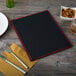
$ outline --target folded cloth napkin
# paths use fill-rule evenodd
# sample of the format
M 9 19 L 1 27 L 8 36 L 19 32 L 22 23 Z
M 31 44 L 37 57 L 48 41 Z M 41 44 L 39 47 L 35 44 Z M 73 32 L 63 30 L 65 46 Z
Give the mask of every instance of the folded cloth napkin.
M 6 62 L 2 59 L 0 57 L 0 72 L 1 72 L 6 76 L 24 76 L 24 74 L 16 69 L 12 66 Z
M 14 54 L 22 60 L 29 68 L 27 70 L 16 58 L 12 55 L 11 54 L 11 53 L 5 51 L 4 53 L 3 51 L 3 54 L 5 57 L 16 65 L 23 69 L 27 72 L 37 63 L 37 59 L 36 61 L 30 61 L 24 49 L 23 49 L 16 44 L 14 42 L 10 47 L 10 48 Z
M 1 54 L 4 56 L 10 61 L 21 68 L 26 71 L 25 67 L 15 58 L 12 54 L 6 51 Z

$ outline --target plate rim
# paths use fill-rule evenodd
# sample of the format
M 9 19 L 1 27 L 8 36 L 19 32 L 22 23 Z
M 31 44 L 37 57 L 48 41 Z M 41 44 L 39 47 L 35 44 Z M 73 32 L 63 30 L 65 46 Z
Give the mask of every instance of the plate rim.
M 7 21 L 7 26 L 5 30 L 0 34 L 0 37 L 7 31 L 8 27 L 8 18 L 7 17 L 4 13 L 0 12 L 6 19 Z

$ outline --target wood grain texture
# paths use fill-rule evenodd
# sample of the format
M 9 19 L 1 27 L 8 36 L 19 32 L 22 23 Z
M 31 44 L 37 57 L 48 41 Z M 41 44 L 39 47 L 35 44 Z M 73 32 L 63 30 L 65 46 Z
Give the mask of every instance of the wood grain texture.
M 36 66 L 31 69 L 31 71 L 25 76 L 76 76 L 76 36 L 71 34 L 69 27 L 70 28 L 71 21 L 69 21 L 61 20 L 59 16 L 60 16 L 60 7 L 61 5 L 65 6 L 69 6 L 74 7 L 76 6 L 76 0 L 15 0 L 15 7 L 10 9 L 6 7 L 5 2 L 7 0 L 0 0 L 0 11 L 4 13 L 9 19 L 10 20 L 16 18 L 25 16 L 31 14 L 41 11 L 48 9 L 50 12 L 54 17 L 59 24 L 62 29 L 67 36 L 71 41 L 73 45 L 73 47 L 64 51 L 54 54 L 44 58 L 40 59 Z M 12 43 L 13 42 L 17 43 L 17 44 L 21 45 L 21 44 L 18 38 L 11 25 L 9 23 L 9 28 L 7 32 L 1 37 L 0 38 L 0 48 L 4 48 L 5 46 L 6 43 L 7 45 Z

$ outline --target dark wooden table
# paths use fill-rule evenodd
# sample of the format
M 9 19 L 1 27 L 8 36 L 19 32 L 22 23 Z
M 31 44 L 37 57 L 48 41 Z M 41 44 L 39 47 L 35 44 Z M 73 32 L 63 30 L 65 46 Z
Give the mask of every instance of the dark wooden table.
M 59 24 L 62 29 L 67 36 L 69 38 L 73 45 L 73 47 L 67 50 L 54 54 L 44 58 L 40 59 L 36 66 L 32 68 L 30 72 L 29 72 L 27 76 L 76 76 L 76 36 L 71 34 L 70 29 L 70 27 L 71 21 L 68 21 L 60 19 L 60 11 L 61 5 L 65 6 L 74 7 L 76 6 L 76 0 L 15 0 L 15 7 L 10 9 L 6 7 L 5 2 L 7 0 L 0 0 L 0 11 L 6 14 L 6 15 L 9 19 L 9 20 L 20 17 L 35 13 L 41 11 L 48 9 L 50 12 L 54 17 Z M 21 45 L 21 44 L 16 34 L 11 26 L 12 25 L 9 25 L 9 29 L 8 30 L 4 36 L 0 37 L 0 48 L 4 47 L 4 44 L 12 44 L 10 43 L 14 42 Z M 2 76 L 1 74 L 0 76 Z

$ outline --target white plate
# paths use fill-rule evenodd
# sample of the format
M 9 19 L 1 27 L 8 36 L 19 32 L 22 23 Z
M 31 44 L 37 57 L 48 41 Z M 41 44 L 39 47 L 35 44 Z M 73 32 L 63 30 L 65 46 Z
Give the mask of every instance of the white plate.
M 8 20 L 6 16 L 2 13 L 0 11 L 0 36 L 4 34 L 8 27 Z

